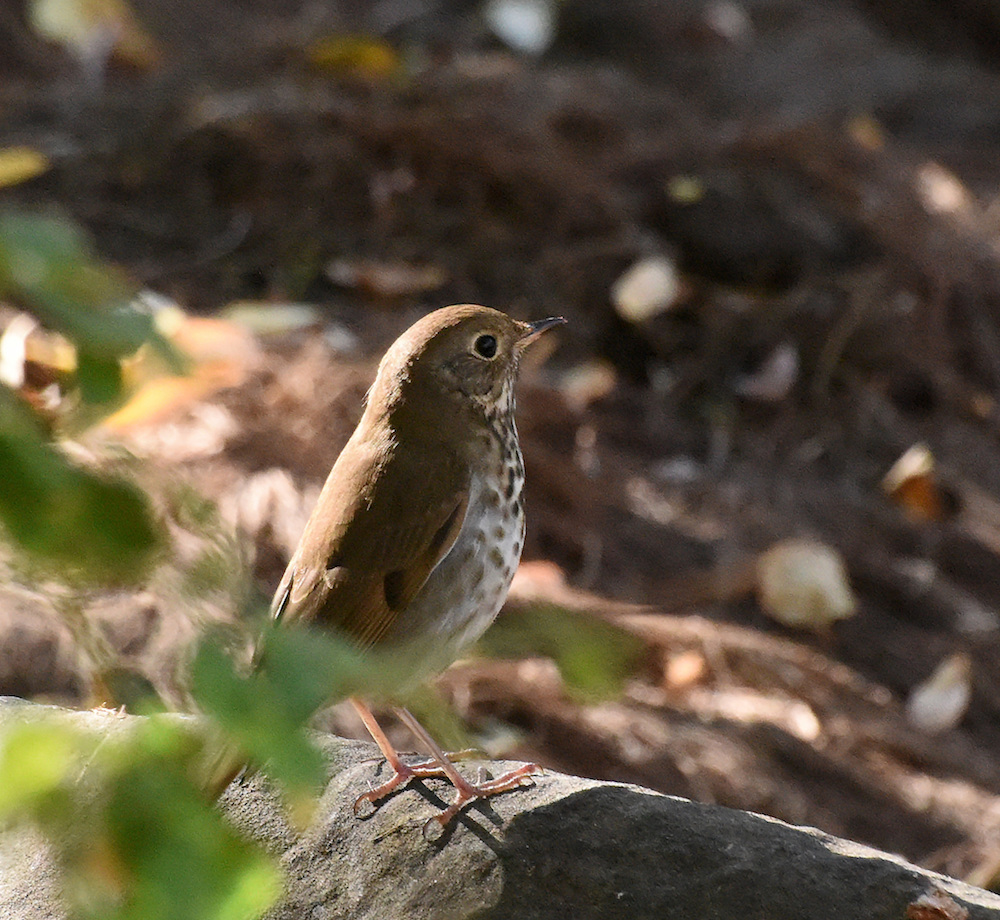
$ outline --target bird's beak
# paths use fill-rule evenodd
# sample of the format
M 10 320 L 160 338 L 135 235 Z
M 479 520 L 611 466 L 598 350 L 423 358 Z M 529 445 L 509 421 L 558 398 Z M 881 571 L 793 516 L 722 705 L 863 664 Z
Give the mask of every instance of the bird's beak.
M 517 341 L 518 348 L 525 347 L 534 341 L 543 333 L 553 327 L 567 323 L 566 318 L 560 317 L 550 317 L 534 322 L 523 324 L 524 331 Z

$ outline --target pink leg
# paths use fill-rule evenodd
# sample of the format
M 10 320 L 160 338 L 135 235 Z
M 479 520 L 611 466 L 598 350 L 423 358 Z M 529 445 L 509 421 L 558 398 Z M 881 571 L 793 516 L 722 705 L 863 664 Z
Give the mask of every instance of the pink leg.
M 454 817 L 471 801 L 492 796 L 525 785 L 533 785 L 533 776 L 541 772 L 537 764 L 528 763 L 495 779 L 475 784 L 471 783 L 461 775 L 446 753 L 442 751 L 427 731 L 407 709 L 398 706 L 394 711 L 420 741 L 430 750 L 444 777 L 450 781 L 458 793 L 455 799 L 447 809 L 431 818 L 424 827 L 425 837 L 434 821 L 438 823 L 442 832 Z
M 368 731 L 379 747 L 388 764 L 393 771 L 393 775 L 383 784 L 359 797 L 354 804 L 354 811 L 356 815 L 360 814 L 363 805 L 376 803 L 413 778 L 429 778 L 445 776 L 440 765 L 435 761 L 422 762 L 411 766 L 403 762 L 398 753 L 381 728 L 375 717 L 366 704 L 356 697 L 351 697 L 350 700 Z
M 368 707 L 359 699 L 352 697 L 351 701 L 369 732 L 378 745 L 393 771 L 393 776 L 385 783 L 358 798 L 353 808 L 357 815 L 363 803 L 373 804 L 391 793 L 412 778 L 441 778 L 449 780 L 459 793 L 454 802 L 440 814 L 436 815 L 425 824 L 424 833 L 436 823 L 443 829 L 469 802 L 504 792 L 532 782 L 531 777 L 541 771 L 536 764 L 526 764 L 496 779 L 476 784 L 471 783 L 462 776 L 447 755 L 412 714 L 405 708 L 395 708 L 398 716 L 431 753 L 432 760 L 411 766 L 403 763 L 395 749 L 387 738 Z

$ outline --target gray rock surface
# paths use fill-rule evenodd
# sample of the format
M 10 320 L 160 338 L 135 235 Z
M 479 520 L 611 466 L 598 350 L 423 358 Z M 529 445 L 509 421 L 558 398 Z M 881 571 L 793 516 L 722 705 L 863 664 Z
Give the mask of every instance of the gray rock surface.
M 350 804 L 383 770 L 372 746 L 325 735 L 318 740 L 329 761 L 332 777 L 322 798 L 315 823 L 302 834 L 290 830 L 279 804 L 260 775 L 236 780 L 220 801 L 234 825 L 278 854 L 287 874 L 286 899 L 271 915 L 282 920 L 469 918 L 603 918 L 638 918 L 776 920 L 835 918 L 839 920 L 904 920 L 909 904 L 937 889 L 955 901 L 954 919 L 1000 918 L 1000 897 L 920 869 L 889 854 L 757 815 L 665 796 L 636 787 L 555 774 L 541 776 L 534 787 L 509 793 L 469 808 L 438 841 L 427 842 L 421 828 L 448 789 L 435 781 L 396 794 L 366 820 L 355 819 Z M 21 920 L 61 917 L 56 870 L 43 842 L 30 831 L 0 832 L 0 917 Z M 108 733 L 127 731 L 135 719 L 102 712 L 75 713 L 0 698 L 0 731 L 13 721 L 48 714 Z M 508 765 L 489 763 L 494 775 Z

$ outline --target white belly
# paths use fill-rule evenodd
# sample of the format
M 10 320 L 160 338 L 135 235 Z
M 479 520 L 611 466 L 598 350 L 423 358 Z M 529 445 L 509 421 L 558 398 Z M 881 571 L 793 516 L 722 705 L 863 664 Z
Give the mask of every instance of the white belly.
M 426 583 L 399 618 L 385 645 L 414 652 L 414 661 L 421 660 L 421 677 L 443 670 L 469 645 L 477 640 L 490 625 L 503 605 L 523 547 L 525 523 L 521 498 L 521 476 L 516 477 L 510 490 L 505 476 L 502 482 L 487 482 L 476 477 L 471 484 L 468 509 L 456 542 L 431 573 Z

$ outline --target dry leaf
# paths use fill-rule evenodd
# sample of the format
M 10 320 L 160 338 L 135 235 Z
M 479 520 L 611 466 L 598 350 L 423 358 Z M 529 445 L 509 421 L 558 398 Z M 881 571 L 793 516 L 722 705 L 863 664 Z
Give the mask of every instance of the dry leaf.
M 39 151 L 27 146 L 16 146 L 14 147 L 0 148 L 0 188 L 20 184 L 47 172 L 51 166 L 49 159 Z
M 967 909 L 958 903 L 940 888 L 935 887 L 906 906 L 905 920 L 967 920 L 969 914 Z
M 617 313 L 625 320 L 634 323 L 640 323 L 673 307 L 682 297 L 682 284 L 674 261 L 663 255 L 645 257 L 635 263 L 616 280 L 611 289 L 611 299 Z
M 938 163 L 928 162 L 921 166 L 917 172 L 917 194 L 929 214 L 952 214 L 971 211 L 974 205 L 973 197 L 957 177 Z
M 158 420 L 221 389 L 237 385 L 243 380 L 257 353 L 257 347 L 251 334 L 243 327 L 225 320 L 188 316 L 177 308 L 157 313 L 157 326 L 176 348 L 191 361 L 192 367 L 187 375 L 164 374 L 162 366 L 146 347 L 141 349 L 137 356 L 126 363 L 126 376 L 136 391 L 124 406 L 104 421 L 104 426 L 117 431 Z
M 703 654 L 697 650 L 689 649 L 669 657 L 665 663 L 662 687 L 668 690 L 678 690 L 692 685 L 702 680 L 708 673 L 707 663 Z
M 530 55 L 542 54 L 548 49 L 555 37 L 557 6 L 556 0 L 488 0 L 484 9 L 484 17 L 492 32 L 507 46 L 517 52 Z
M 401 69 L 400 57 L 394 48 L 384 41 L 373 37 L 352 35 L 334 35 L 317 40 L 306 49 L 307 58 L 314 67 L 332 75 L 358 77 L 365 79 L 381 80 L 393 76 Z
M 928 679 L 913 689 L 907 702 L 906 709 L 907 719 L 913 727 L 929 734 L 939 733 L 954 728 L 961 720 L 967 711 L 971 698 L 971 659 L 967 654 L 960 652 L 943 659 Z
M 853 116 L 846 125 L 848 135 L 863 149 L 875 152 L 884 148 L 886 141 L 886 135 L 882 126 L 873 115 L 867 113 Z
M 883 491 L 911 517 L 919 521 L 939 521 L 945 514 L 943 497 L 934 475 L 935 464 L 933 454 L 925 444 L 919 443 L 910 447 L 896 462 L 882 480 Z
M 28 9 L 30 23 L 37 33 L 46 39 L 61 44 L 83 61 L 97 61 L 101 68 L 109 55 L 135 67 L 147 69 L 156 65 L 162 55 L 158 44 L 146 29 L 126 0 L 31 0 Z
M 358 290 L 363 293 L 381 298 L 397 298 L 437 290 L 447 282 L 448 278 L 444 270 L 436 266 L 425 265 L 421 266 L 398 262 L 367 260 L 336 259 L 327 265 L 325 272 L 328 278 L 336 284 Z
M 664 190 L 667 196 L 673 203 L 681 205 L 690 205 L 695 204 L 702 200 L 706 191 L 703 181 L 698 176 L 682 175 L 677 175 L 669 178 L 664 185 Z
M 300 303 L 273 303 L 253 301 L 237 301 L 226 307 L 221 314 L 223 318 L 246 328 L 258 335 L 279 335 L 317 326 L 322 323 L 322 315 L 315 305 Z
M 594 402 L 610 394 L 617 384 L 617 373 L 613 365 L 604 360 L 592 360 L 572 367 L 561 376 L 558 386 L 568 405 L 576 411 L 581 411 Z
M 835 621 L 852 616 L 856 609 L 856 601 L 849 584 L 845 565 L 840 555 L 832 548 L 820 543 L 806 540 L 790 539 L 776 544 L 759 557 L 757 564 L 758 598 L 764 611 L 782 624 L 792 627 L 824 631 Z

